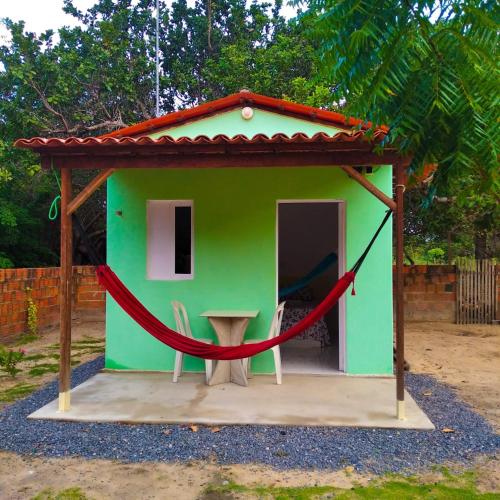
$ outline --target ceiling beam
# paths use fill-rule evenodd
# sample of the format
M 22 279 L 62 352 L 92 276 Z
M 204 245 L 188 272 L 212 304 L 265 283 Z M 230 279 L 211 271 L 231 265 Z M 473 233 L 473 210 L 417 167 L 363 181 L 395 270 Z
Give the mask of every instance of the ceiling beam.
M 240 153 L 236 154 L 229 152 L 222 154 L 153 154 L 145 156 L 131 153 L 125 155 L 121 154 L 109 155 L 88 154 L 52 156 L 52 163 L 55 168 L 90 169 L 165 168 L 197 168 L 260 167 L 264 168 L 275 167 L 305 167 L 354 165 L 358 166 L 391 165 L 402 158 L 395 152 L 386 152 L 381 155 L 367 151 L 303 152 L 281 152 L 274 152 L 260 153 Z M 42 165 L 51 163 L 45 160 Z

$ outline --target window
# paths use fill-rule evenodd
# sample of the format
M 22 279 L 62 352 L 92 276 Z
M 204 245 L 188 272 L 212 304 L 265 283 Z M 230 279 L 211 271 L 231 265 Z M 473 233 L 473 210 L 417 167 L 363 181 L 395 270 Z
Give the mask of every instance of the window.
M 192 279 L 193 275 L 193 201 L 186 201 L 148 200 L 147 205 L 147 279 L 162 280 L 169 280 Z

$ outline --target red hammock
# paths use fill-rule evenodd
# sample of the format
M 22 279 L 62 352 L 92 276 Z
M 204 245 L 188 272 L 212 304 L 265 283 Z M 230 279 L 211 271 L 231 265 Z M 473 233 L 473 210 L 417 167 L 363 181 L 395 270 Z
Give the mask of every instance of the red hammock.
M 354 280 L 356 272 L 350 271 L 345 273 L 338 281 L 323 301 L 305 317 L 288 330 L 273 338 L 256 343 L 234 346 L 211 345 L 182 335 L 166 326 L 147 309 L 126 287 L 113 271 L 106 265 L 101 265 L 96 269 L 99 282 L 130 317 L 136 321 L 139 325 L 158 340 L 178 351 L 201 358 L 217 360 L 228 360 L 245 358 L 253 356 L 284 342 L 300 334 L 320 319 L 332 308 Z

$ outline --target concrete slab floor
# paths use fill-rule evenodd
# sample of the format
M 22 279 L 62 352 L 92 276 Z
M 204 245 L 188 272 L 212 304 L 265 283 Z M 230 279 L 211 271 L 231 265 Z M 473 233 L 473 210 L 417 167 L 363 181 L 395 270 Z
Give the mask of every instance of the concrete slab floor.
M 168 373 L 104 372 L 96 375 L 71 391 L 71 410 L 63 413 L 58 412 L 57 399 L 31 414 L 29 418 L 77 421 L 139 423 L 196 423 L 209 425 L 246 424 L 311 426 L 344 426 L 434 430 L 433 424 L 410 396 L 406 392 L 406 420 L 398 420 L 395 416 L 395 378 L 299 375 L 286 374 L 281 385 L 276 385 L 274 376 L 256 376 L 249 380 L 248 388 L 233 384 L 205 386 L 203 373 L 184 373 L 176 384 L 172 382 L 172 375 Z

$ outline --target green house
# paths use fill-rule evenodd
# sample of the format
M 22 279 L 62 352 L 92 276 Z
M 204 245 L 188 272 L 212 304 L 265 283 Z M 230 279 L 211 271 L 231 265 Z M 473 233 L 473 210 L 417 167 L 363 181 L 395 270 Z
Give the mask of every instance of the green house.
M 362 152 L 373 157 L 374 145 L 363 136 L 364 124 L 341 115 L 245 92 L 184 111 L 171 114 L 109 134 L 112 138 L 146 137 L 185 144 L 186 163 L 173 168 L 154 168 L 154 161 L 116 170 L 107 182 L 107 263 L 143 303 L 168 326 L 175 326 L 170 300 L 177 300 L 186 305 L 194 337 L 215 337 L 208 320 L 199 314 L 208 309 L 259 310 L 258 316 L 250 321 L 245 338 L 266 338 L 281 288 L 299 280 L 332 251 L 339 259 L 289 300 L 285 317 L 292 321 L 319 302 L 339 277 L 355 263 L 381 221 L 388 208 L 370 192 L 327 159 L 340 152 L 352 152 L 363 146 Z M 296 340 L 281 349 L 284 369 L 317 373 L 342 371 L 348 374 L 393 374 L 392 232 L 389 224 L 383 230 L 356 279 L 356 296 L 348 292 L 320 326 L 324 331 Z M 124 370 L 173 370 L 175 352 L 147 334 L 109 297 L 106 314 L 106 368 Z M 383 158 L 367 158 L 357 170 L 386 196 L 392 197 L 392 166 L 377 164 Z M 225 164 L 217 153 L 211 153 L 210 164 L 196 163 L 196 156 L 188 152 L 192 144 L 205 144 L 209 147 L 231 148 L 232 164 Z M 271 353 L 265 352 L 253 359 L 253 372 L 270 374 L 274 369 Z M 273 146 L 276 156 L 255 151 L 250 139 Z M 204 370 L 203 361 L 187 356 L 183 370 Z M 280 148 L 296 137 L 296 153 L 279 155 Z M 325 137 L 337 139 L 327 143 Z
M 339 278 L 352 269 L 369 244 L 371 248 L 356 276 L 355 284 L 319 322 L 280 347 L 283 373 L 370 375 L 393 377 L 393 302 L 395 315 L 397 417 L 404 419 L 403 200 L 407 159 L 386 141 L 387 129 L 336 113 L 243 91 L 227 97 L 137 124 L 100 137 L 19 139 L 15 144 L 40 154 L 43 168 L 55 168 L 61 171 L 61 336 L 58 411 L 70 411 L 71 335 L 72 215 L 107 179 L 107 264 L 131 292 L 129 299 L 136 304 L 135 312 L 144 306 L 171 329 L 176 328 L 171 301 L 181 302 L 186 307 L 194 337 L 216 341 L 223 337 L 212 312 L 225 315 L 225 329 L 236 317 L 244 328 L 231 332 L 231 344 L 267 338 L 277 306 L 286 299 L 281 333 L 308 316 L 334 287 Z M 120 295 L 107 294 L 105 367 L 110 370 L 168 372 L 173 370 L 177 352 L 150 335 L 125 312 L 127 308 Z M 233 380 L 233 370 L 241 385 L 248 386 L 244 361 L 217 362 L 210 385 Z M 276 369 L 272 351 L 264 351 L 252 358 L 251 372 L 270 375 Z M 98 174 L 80 193 L 73 193 L 72 174 L 73 169 L 98 169 Z M 392 229 L 380 222 L 395 213 L 396 255 L 395 294 L 392 289 Z M 184 371 L 204 372 L 204 360 L 185 356 Z M 179 337 L 173 332 L 170 342 L 182 349 Z M 365 391 L 370 383 L 359 384 Z

